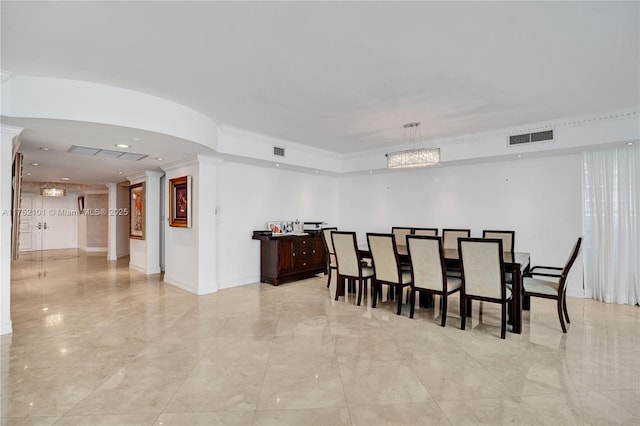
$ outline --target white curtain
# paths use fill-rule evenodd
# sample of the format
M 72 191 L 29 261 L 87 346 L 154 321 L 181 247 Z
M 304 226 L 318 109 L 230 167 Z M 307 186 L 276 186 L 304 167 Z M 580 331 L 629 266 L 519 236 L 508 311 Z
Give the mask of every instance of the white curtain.
M 608 303 L 629 304 L 634 305 L 640 303 L 640 145 L 637 141 L 634 145 L 613 149 L 584 153 L 584 176 L 583 180 L 584 198 L 583 219 L 584 233 L 584 264 L 585 290 L 594 298 Z

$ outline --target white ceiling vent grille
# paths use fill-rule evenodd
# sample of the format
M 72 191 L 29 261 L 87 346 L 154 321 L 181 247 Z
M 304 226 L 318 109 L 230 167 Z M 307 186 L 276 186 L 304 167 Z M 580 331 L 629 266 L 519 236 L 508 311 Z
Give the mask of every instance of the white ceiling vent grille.
M 74 145 L 66 152 L 79 155 L 91 156 L 108 159 L 118 159 L 134 161 L 138 161 L 143 159 L 148 156 L 144 154 L 131 153 L 122 151 L 108 150 Z
M 553 130 L 544 131 L 533 133 L 509 136 L 509 146 L 519 145 L 534 142 L 549 141 L 553 140 Z
M 274 155 L 284 157 L 285 155 L 285 149 L 280 147 L 274 147 L 273 152 Z

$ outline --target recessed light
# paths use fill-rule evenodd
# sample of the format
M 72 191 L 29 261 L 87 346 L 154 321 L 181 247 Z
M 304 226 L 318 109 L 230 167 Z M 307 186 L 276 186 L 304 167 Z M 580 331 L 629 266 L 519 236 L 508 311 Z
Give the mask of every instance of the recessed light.
M 634 142 L 627 142 L 626 145 L 630 146 L 634 144 Z
M 161 157 L 159 157 L 154 158 L 158 161 L 162 161 L 165 159 Z
M 39 166 L 39 163 L 34 163 L 36 162 L 30 164 L 33 166 Z
M 61 180 L 65 181 L 69 181 L 71 179 L 67 177 L 62 177 Z
M 275 164 L 276 167 L 280 167 L 280 164 Z
M 43 151 L 49 151 L 49 148 L 45 147 L 40 147 L 39 149 Z
M 315 170 L 314 173 L 317 174 L 320 172 L 317 170 Z
M 515 157 L 520 158 L 523 156 L 520 154 L 519 154 Z
M 371 170 L 370 169 L 369 174 L 373 174 L 373 170 Z
M 121 148 L 130 148 L 130 145 L 121 143 L 117 144 L 115 144 L 116 147 Z
M 31 176 L 31 173 L 30 172 L 25 174 L 28 176 Z
M 131 139 L 134 141 L 138 141 L 141 139 L 138 137 L 132 137 Z
M 120 175 L 123 174 L 123 171 L 118 171 L 119 176 Z

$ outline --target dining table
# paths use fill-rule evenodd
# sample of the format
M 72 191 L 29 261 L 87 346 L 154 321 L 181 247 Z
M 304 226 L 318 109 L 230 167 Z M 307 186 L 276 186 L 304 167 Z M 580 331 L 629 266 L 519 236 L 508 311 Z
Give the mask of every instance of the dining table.
M 530 252 L 504 252 L 503 255 L 505 273 L 512 273 L 512 302 L 514 307 L 511 319 L 512 333 L 522 334 L 523 290 L 523 277 L 530 267 Z M 443 249 L 443 256 L 447 267 L 460 267 L 460 257 L 458 249 Z M 409 258 L 407 246 L 398 244 L 397 247 L 398 256 L 401 263 L 409 264 Z M 358 242 L 358 247 L 361 257 L 367 259 L 371 259 L 371 254 L 369 249 L 367 243 Z

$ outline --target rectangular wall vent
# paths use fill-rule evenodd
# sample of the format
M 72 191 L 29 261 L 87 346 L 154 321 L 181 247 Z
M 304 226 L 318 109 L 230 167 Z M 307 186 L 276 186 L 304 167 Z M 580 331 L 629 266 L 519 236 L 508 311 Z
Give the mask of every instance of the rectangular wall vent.
M 275 154 L 273 155 L 284 157 L 285 155 L 285 149 L 280 147 L 274 147 L 273 153 Z
M 533 133 L 509 136 L 509 146 L 524 144 L 533 142 L 548 141 L 553 140 L 553 130 L 550 130 Z

